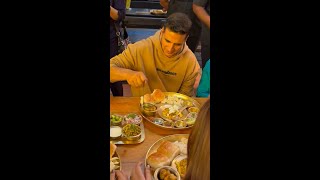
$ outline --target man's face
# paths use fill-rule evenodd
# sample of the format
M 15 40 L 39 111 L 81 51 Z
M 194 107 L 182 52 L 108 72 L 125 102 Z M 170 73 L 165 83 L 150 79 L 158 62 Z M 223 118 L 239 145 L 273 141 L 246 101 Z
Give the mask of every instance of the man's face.
M 174 32 L 167 28 L 166 30 L 162 29 L 161 34 L 161 46 L 164 53 L 167 57 L 172 57 L 178 54 L 182 49 L 185 43 L 187 38 L 186 35 L 182 35 Z

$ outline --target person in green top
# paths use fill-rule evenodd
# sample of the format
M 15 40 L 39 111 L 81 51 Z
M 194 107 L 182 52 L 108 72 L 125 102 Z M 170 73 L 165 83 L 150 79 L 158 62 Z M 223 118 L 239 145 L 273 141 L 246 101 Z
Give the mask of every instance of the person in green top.
M 206 63 L 204 68 L 203 69 L 202 77 L 201 78 L 197 91 L 197 97 L 208 97 L 210 94 L 210 59 L 208 59 L 208 61 Z

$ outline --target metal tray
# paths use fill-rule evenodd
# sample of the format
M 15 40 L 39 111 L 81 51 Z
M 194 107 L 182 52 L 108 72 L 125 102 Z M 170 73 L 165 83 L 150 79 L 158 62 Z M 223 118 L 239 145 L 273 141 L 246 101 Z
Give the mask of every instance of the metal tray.
M 142 113 L 141 113 L 142 117 L 156 126 L 161 128 L 164 129 L 169 129 L 180 130 L 189 129 L 193 127 L 193 124 L 192 126 L 182 127 L 167 126 L 161 125 L 154 123 L 154 119 L 156 118 L 160 118 L 165 121 L 167 121 L 159 115 L 159 111 L 158 110 L 156 114 L 154 117 L 146 116 Z M 199 108 L 200 110 L 200 105 L 197 101 L 190 97 L 183 94 L 178 93 L 174 92 L 164 92 L 164 93 L 166 97 L 170 96 L 174 96 L 179 98 L 183 100 L 184 100 L 185 105 L 187 103 L 192 103 L 193 106 Z M 164 105 L 166 105 L 163 103 L 159 103 L 155 105 L 159 108 Z M 141 103 L 140 101 L 140 105 L 141 107 Z M 186 109 L 183 111 L 187 111 Z M 141 111 L 141 109 L 139 110 Z
M 147 159 L 152 153 L 156 152 L 158 148 L 164 140 L 165 141 L 171 141 L 169 142 L 181 141 L 182 138 L 187 138 L 188 140 L 189 134 L 174 134 L 172 135 L 166 136 L 162 138 L 157 141 L 151 146 L 147 152 L 146 156 L 145 157 L 145 168 L 147 165 Z M 150 168 L 152 169 L 151 170 L 152 176 L 153 174 L 155 170 L 155 169 Z M 171 164 L 170 165 L 171 167 Z
M 144 128 L 143 119 L 140 124 L 141 131 L 141 135 L 140 139 L 136 140 L 129 140 L 126 138 L 122 136 L 118 138 L 114 139 L 110 139 L 110 143 L 111 142 L 115 144 L 138 144 L 144 141 L 145 139 L 145 132 Z M 120 125 L 118 126 L 122 127 L 124 126 Z M 121 115 L 125 116 L 122 114 L 121 114 Z

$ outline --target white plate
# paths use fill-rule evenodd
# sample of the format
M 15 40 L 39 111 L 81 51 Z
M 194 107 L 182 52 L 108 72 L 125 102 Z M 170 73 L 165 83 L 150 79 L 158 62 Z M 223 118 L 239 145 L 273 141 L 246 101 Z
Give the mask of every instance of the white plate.
M 151 146 L 147 152 L 146 156 L 145 157 L 145 168 L 147 165 L 147 159 L 152 153 L 156 152 L 158 148 L 162 143 L 162 142 L 167 141 L 173 142 L 178 141 L 182 142 L 181 141 L 181 139 L 184 138 L 188 139 L 189 135 L 190 134 L 176 134 L 172 135 L 166 136 L 162 138 L 157 141 Z M 152 175 L 155 172 L 155 171 L 156 170 L 151 168 Z M 180 153 L 177 157 L 180 155 L 181 155 Z

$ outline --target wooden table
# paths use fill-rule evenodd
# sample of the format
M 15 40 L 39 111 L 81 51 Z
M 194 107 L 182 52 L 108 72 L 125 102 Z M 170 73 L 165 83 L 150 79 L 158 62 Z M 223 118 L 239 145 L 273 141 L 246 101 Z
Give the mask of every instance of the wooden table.
M 175 134 L 189 134 L 191 129 L 185 130 L 177 130 L 163 129 L 154 125 L 148 121 L 144 119 L 143 121 L 144 125 L 145 135 L 145 139 L 142 143 L 138 144 L 127 145 L 117 145 L 117 152 L 120 157 L 121 161 L 121 167 L 124 173 L 129 177 L 134 166 L 138 161 L 142 161 L 144 163 L 146 153 L 153 143 L 154 143 L 161 138 L 168 135 Z M 113 113 L 123 114 L 132 113 L 140 113 L 139 107 L 140 97 L 116 97 L 110 96 L 110 112 Z M 193 98 L 202 105 L 208 98 Z

